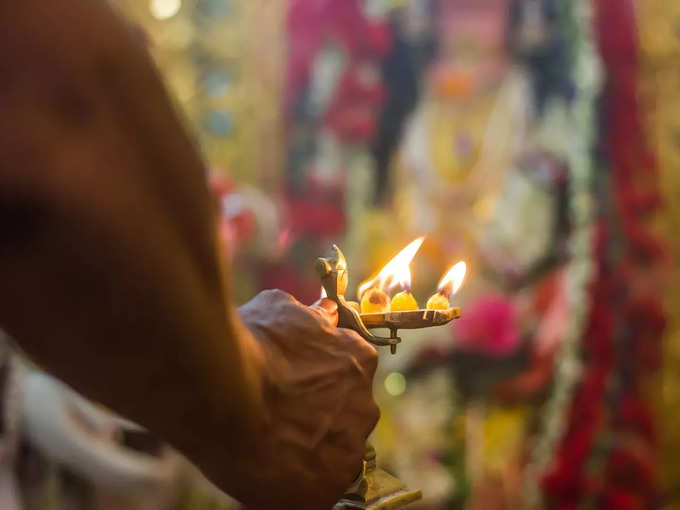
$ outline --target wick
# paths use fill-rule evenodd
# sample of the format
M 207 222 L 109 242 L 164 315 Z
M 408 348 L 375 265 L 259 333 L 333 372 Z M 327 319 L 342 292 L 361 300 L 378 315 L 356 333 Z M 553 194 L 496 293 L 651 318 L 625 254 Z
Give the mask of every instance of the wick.
M 379 281 L 378 279 L 374 279 L 371 283 L 371 285 L 367 287 L 364 291 L 359 294 L 358 295 L 358 299 L 360 300 L 370 291 L 374 289 L 382 290 L 380 288 Z
M 386 305 L 388 302 L 388 296 L 383 292 L 377 292 L 373 294 L 369 297 L 369 301 L 373 304 L 382 305 Z
M 451 290 L 451 286 L 452 285 L 448 284 L 438 289 L 438 293 L 442 296 L 446 298 L 450 298 Z

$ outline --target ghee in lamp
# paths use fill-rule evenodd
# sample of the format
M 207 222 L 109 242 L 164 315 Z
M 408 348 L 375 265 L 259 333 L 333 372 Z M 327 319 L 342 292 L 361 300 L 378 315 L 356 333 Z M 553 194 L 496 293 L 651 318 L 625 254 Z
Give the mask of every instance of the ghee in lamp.
M 361 313 L 385 313 L 390 311 L 390 298 L 384 291 L 376 287 L 373 287 L 365 292 L 362 297 L 360 307 Z
M 450 308 L 449 296 L 455 294 L 460 288 L 463 283 L 467 270 L 467 266 L 465 262 L 461 261 L 453 266 L 440 281 L 437 293 L 430 297 L 425 307 L 430 310 L 446 310 Z
M 448 296 L 445 295 L 440 292 L 438 292 L 431 296 L 427 302 L 426 307 L 429 310 L 445 310 L 449 309 L 450 305 Z
M 391 312 L 405 311 L 409 311 L 418 310 L 418 304 L 416 300 L 410 291 L 406 290 L 400 292 L 393 297 L 391 303 Z

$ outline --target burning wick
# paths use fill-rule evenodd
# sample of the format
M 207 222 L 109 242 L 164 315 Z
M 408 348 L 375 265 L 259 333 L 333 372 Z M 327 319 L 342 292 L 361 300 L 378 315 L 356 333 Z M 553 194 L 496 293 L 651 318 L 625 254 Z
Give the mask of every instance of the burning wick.
M 431 296 L 427 302 L 426 307 L 429 310 L 447 310 L 450 305 L 449 296 L 445 295 L 440 292 L 438 292 Z
M 361 299 L 361 313 L 384 313 L 392 311 L 418 310 L 418 304 L 410 292 L 411 280 L 410 264 L 424 241 L 424 236 L 412 242 L 402 250 L 382 268 L 376 277 L 366 282 L 359 287 L 359 295 Z M 390 302 L 390 298 L 383 289 L 387 287 L 391 289 L 399 286 L 404 290 L 396 295 Z
M 450 296 L 454 295 L 459 290 L 463 283 L 467 268 L 465 262 L 461 261 L 454 265 L 441 280 L 438 287 L 438 292 L 429 298 L 426 308 L 433 310 L 447 310 L 450 306 Z
M 361 313 L 387 313 L 390 309 L 390 298 L 384 291 L 377 287 L 373 287 L 366 291 L 362 297 L 360 307 Z

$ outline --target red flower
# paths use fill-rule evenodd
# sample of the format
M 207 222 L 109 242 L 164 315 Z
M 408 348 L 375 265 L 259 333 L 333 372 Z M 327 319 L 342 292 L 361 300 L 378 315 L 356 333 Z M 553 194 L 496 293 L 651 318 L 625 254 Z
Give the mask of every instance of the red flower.
M 393 43 L 392 33 L 389 26 L 383 23 L 369 23 L 365 30 L 365 35 L 370 49 L 370 54 L 377 59 L 381 59 L 387 55 L 391 48 Z
M 603 496 L 601 506 L 602 510 L 642 510 L 644 507 L 636 494 L 630 492 L 619 488 L 610 488 Z
M 467 307 L 465 312 L 459 321 L 455 330 L 459 341 L 459 346 L 464 349 L 483 352 L 487 354 L 496 356 L 510 354 L 519 347 L 520 338 L 517 312 L 512 301 L 502 296 L 490 295 L 479 299 L 471 305 Z
M 639 215 L 651 213 L 659 207 L 661 203 L 661 194 L 656 190 L 625 189 L 621 191 L 621 202 L 626 211 Z
M 295 197 L 288 200 L 288 211 L 291 227 L 296 234 L 301 233 L 314 236 L 336 235 L 340 235 L 344 232 L 345 224 L 345 217 L 343 212 L 332 202 L 323 201 L 316 198 L 307 199 L 300 197 Z
M 645 455 L 648 451 L 639 447 L 637 452 L 622 446 L 614 450 L 609 459 L 609 463 L 607 467 L 607 480 L 611 483 L 626 487 L 630 490 L 634 490 L 639 494 L 649 494 L 653 492 L 656 474 L 656 470 L 653 461 Z

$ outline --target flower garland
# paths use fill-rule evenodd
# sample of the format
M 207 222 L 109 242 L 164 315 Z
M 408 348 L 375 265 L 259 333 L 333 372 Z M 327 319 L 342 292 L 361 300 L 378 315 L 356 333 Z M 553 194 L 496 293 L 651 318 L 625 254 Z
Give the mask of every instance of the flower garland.
M 523 508 L 535 508 L 541 501 L 540 476 L 548 467 L 554 456 L 555 448 L 565 430 L 566 410 L 572 399 L 574 387 L 581 373 L 580 354 L 580 345 L 586 323 L 590 302 L 595 296 L 588 294 L 588 285 L 595 276 L 597 269 L 593 264 L 591 242 L 594 232 L 594 213 L 591 192 L 593 172 L 592 149 L 595 137 L 594 130 L 595 124 L 594 101 L 599 89 L 600 77 L 600 66 L 591 33 L 591 12 L 588 0 L 580 0 L 573 2 L 562 2 L 561 8 L 565 11 L 572 46 L 574 82 L 577 88 L 575 97 L 568 112 L 551 109 L 545 115 L 553 115 L 552 125 L 547 131 L 552 139 L 564 141 L 564 145 L 561 149 L 570 168 L 569 211 L 571 228 L 570 249 L 571 259 L 566 269 L 567 297 L 570 313 L 570 323 L 555 360 L 555 373 L 552 392 L 544 407 L 541 428 L 542 432 L 534 445 L 524 477 Z
M 658 204 L 653 162 L 645 145 L 642 133 L 636 86 L 637 60 L 633 7 L 631 1 L 607 2 L 598 0 L 594 2 L 599 45 L 608 75 L 603 101 L 603 119 L 606 127 L 601 148 L 609 166 L 609 175 L 603 175 L 598 185 L 604 207 L 599 214 L 595 247 L 599 276 L 593 287 L 593 306 L 587 331 L 583 340 L 584 367 L 582 381 L 572 401 L 566 432 L 550 471 L 542 482 L 546 497 L 555 508 L 572 508 L 584 504 L 600 508 L 630 509 L 643 507 L 654 501 L 656 488 L 653 458 L 655 435 L 651 415 L 643 395 L 644 378 L 658 366 L 659 339 L 665 323 L 655 286 L 650 284 L 649 269 L 664 255 L 659 241 L 647 232 L 643 221 Z

